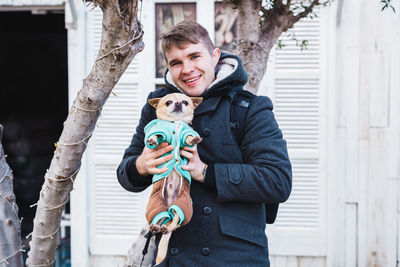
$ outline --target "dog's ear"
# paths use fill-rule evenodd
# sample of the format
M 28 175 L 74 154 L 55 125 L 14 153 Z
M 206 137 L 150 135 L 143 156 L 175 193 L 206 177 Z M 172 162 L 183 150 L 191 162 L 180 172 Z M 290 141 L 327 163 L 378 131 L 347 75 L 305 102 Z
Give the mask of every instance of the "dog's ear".
M 194 108 L 198 108 L 197 107 L 203 100 L 203 98 L 201 97 L 191 97 L 192 103 L 193 101 Z
M 148 102 L 148 104 L 155 108 L 157 108 L 158 104 L 161 99 L 162 98 L 152 98 L 154 99 L 149 99 Z

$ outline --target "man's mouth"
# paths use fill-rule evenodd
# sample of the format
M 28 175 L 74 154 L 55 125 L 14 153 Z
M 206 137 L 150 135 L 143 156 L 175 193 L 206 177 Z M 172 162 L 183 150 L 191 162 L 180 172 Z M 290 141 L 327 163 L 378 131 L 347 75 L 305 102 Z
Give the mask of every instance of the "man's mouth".
M 192 83 L 198 80 L 201 76 L 202 75 L 200 75 L 196 76 L 196 77 L 185 80 L 183 81 L 186 83 Z

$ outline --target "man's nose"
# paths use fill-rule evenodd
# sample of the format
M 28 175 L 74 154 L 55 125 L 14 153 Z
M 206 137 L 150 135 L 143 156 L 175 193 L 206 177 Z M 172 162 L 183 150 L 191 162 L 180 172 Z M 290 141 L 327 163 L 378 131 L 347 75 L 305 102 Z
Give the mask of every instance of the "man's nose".
M 183 63 L 183 67 L 182 72 L 185 74 L 190 73 L 192 72 L 194 68 L 194 64 L 193 63 L 189 61 L 190 62 L 185 62 Z

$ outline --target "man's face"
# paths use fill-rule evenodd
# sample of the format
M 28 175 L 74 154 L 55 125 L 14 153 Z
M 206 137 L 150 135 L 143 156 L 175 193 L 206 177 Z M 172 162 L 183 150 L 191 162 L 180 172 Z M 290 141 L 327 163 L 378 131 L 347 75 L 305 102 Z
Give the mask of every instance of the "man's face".
M 220 57 L 220 50 L 217 48 L 213 50 L 211 55 L 209 51 L 202 41 L 196 44 L 188 43 L 183 49 L 173 46 L 167 51 L 165 51 L 165 55 L 170 73 L 175 84 L 189 96 L 201 96 L 203 93 L 215 79 L 215 67 Z

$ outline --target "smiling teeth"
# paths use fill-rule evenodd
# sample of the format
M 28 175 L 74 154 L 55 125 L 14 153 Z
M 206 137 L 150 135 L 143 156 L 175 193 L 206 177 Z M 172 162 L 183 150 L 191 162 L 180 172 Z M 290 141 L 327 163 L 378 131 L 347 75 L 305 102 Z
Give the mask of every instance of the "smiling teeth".
M 195 78 L 188 80 L 184 81 L 187 83 L 188 82 L 192 82 L 198 79 L 200 77 L 195 77 Z

